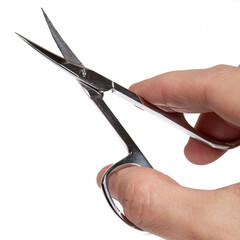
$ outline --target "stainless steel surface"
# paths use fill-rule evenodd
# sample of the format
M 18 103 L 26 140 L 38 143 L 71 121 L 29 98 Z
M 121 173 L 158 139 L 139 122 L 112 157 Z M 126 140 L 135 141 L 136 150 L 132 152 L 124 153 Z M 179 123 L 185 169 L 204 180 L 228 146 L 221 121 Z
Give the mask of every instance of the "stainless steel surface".
M 76 64 L 74 65 L 78 65 L 84 67 L 82 63 L 80 61 L 68 46 L 64 40 L 62 38 L 55 28 L 45 12 L 44 12 L 43 8 L 42 11 L 48 26 L 53 38 L 55 41 L 59 49 L 64 57 L 67 61 Z
M 47 24 L 54 40 L 62 54 L 65 60 L 78 66 L 83 68 L 80 71 L 80 75 L 84 77 L 86 77 L 86 70 L 84 66 L 72 51 L 60 35 L 52 23 L 43 9 L 42 10 L 43 14 L 45 18 Z M 101 95 L 100 93 L 92 88 L 88 87 L 80 81 L 79 82 L 89 97 L 90 96 L 95 96 L 99 94 Z
M 79 81 L 81 85 L 87 94 L 93 101 L 108 120 L 113 127 L 121 138 L 125 144 L 128 150 L 128 156 L 122 160 L 118 162 L 107 171 L 103 177 L 102 182 L 102 189 L 105 197 L 110 206 L 120 219 L 121 219 L 129 225 L 137 229 L 139 229 L 131 223 L 117 207 L 111 196 L 108 186 L 109 176 L 117 169 L 130 166 L 131 165 L 145 166 L 151 168 L 151 166 L 127 132 L 106 104 L 103 99 L 103 93 L 95 90 L 87 85 L 83 84 Z M 87 72 L 84 66 L 71 50 L 66 43 L 62 38 L 53 25 L 46 14 L 42 9 L 45 18 L 52 36 L 55 41 L 65 60 L 78 66 L 82 68 L 79 72 L 81 77 L 86 78 L 87 76 Z M 101 81 L 101 79 L 98 79 L 98 74 L 95 75 L 97 81 Z M 112 85 L 111 81 L 108 82 Z
M 16 32 L 17 35 L 42 55 L 72 75 L 83 84 L 87 85 L 92 88 L 99 91 L 104 92 L 108 91 L 112 89 L 112 81 L 93 71 L 84 67 L 79 66 L 69 62 L 63 58 L 55 54 L 24 37 L 17 33 Z
M 190 136 L 214 148 L 226 150 L 239 146 L 240 140 L 229 142 L 219 141 L 202 134 L 194 129 L 186 120 L 183 114 L 179 113 L 168 113 L 158 108 L 127 89 L 97 73 L 89 69 L 85 68 L 58 33 L 44 11 L 43 12 L 44 16 L 54 39 L 64 57 L 63 58 L 47 50 L 18 34 L 21 38 L 37 51 L 69 73 L 79 81 L 90 98 L 91 98 L 111 124 L 126 145 L 128 150 L 128 156 L 110 167 L 103 176 L 102 181 L 102 189 L 107 200 L 110 206 L 120 219 L 132 227 L 138 229 L 135 225 L 131 223 L 117 207 L 114 202 L 109 191 L 108 183 L 111 175 L 116 171 L 122 168 L 128 167 L 133 165 L 138 166 L 142 166 L 152 168 L 152 167 L 140 150 L 107 105 L 103 100 L 103 93 L 110 90 L 129 101 L 140 108 L 164 119 Z

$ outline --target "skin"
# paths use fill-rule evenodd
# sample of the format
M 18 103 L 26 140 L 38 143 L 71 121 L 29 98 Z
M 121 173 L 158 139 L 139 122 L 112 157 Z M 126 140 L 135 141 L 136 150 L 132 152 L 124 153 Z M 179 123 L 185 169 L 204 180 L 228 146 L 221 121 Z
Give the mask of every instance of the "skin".
M 183 187 L 169 177 L 158 171 L 142 167 L 131 167 L 121 170 L 111 176 L 109 183 L 111 194 L 122 204 L 126 217 L 137 226 L 143 230 L 169 240 L 235 240 L 240 239 L 240 183 L 214 190 L 199 190 Z M 215 139 L 230 141 L 240 139 L 240 68 L 226 65 L 220 65 L 207 69 L 169 72 L 135 84 L 129 89 L 163 110 L 190 113 L 201 113 L 195 127 L 201 132 Z M 190 138 L 184 149 L 187 159 L 193 163 L 201 165 L 211 163 L 223 155 L 225 151 L 211 148 L 195 140 Z M 108 167 L 104 167 L 98 174 L 97 181 L 100 186 L 101 177 Z

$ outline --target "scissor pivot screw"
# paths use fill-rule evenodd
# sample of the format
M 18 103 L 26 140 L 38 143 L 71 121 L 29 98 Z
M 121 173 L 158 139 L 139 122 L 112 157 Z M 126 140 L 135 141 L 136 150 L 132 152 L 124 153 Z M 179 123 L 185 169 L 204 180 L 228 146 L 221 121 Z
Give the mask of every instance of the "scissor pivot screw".
M 80 70 L 80 74 L 82 77 L 86 77 L 87 74 L 86 69 L 82 69 Z

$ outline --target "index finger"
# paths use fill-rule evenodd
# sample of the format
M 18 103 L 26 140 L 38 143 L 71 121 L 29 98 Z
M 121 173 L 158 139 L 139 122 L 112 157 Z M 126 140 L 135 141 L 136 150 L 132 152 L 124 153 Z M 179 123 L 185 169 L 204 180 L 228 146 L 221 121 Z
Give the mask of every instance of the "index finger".
M 148 101 L 161 108 L 164 110 L 191 113 L 215 112 L 224 118 L 227 113 L 231 115 L 225 120 L 231 119 L 233 112 L 224 110 L 224 101 L 226 102 L 231 96 L 226 96 L 225 91 L 230 92 L 230 89 L 238 89 L 230 82 L 236 79 L 235 73 L 237 73 L 239 79 L 239 69 L 232 66 L 220 65 L 211 68 L 169 72 L 135 84 L 130 87 L 131 90 Z M 223 102 L 223 106 L 219 106 L 219 102 Z M 219 100 L 217 103 L 216 99 Z

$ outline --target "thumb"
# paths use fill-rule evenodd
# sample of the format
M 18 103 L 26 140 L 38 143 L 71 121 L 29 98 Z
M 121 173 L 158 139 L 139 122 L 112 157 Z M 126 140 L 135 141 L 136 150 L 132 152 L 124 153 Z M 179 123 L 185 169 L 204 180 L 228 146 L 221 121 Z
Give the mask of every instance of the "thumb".
M 143 167 L 139 167 L 133 166 L 119 171 L 115 173 L 110 177 L 109 184 L 110 191 L 113 197 L 117 199 L 122 204 L 125 215 L 129 221 L 138 227 L 143 230 L 167 239 L 204 239 L 199 231 L 203 229 L 197 224 L 202 222 L 202 217 L 207 215 L 208 207 L 212 204 L 213 198 L 213 192 L 190 189 L 181 186 L 169 177 L 155 170 Z M 99 186 L 102 176 L 107 168 L 103 168 L 99 173 L 97 179 Z M 201 235 L 201 237 L 196 237 Z

